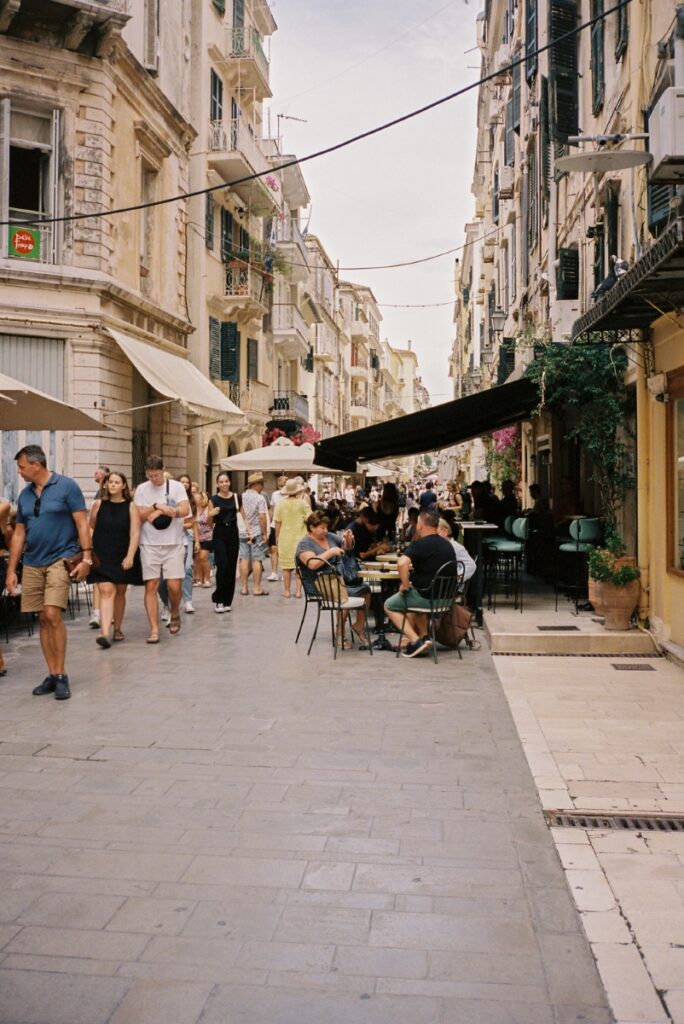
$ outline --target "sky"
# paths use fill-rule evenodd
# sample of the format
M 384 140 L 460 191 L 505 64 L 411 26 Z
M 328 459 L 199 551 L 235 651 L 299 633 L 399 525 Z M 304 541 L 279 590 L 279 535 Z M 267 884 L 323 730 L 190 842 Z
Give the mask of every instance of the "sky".
M 382 309 L 381 335 L 396 347 L 405 347 L 410 338 L 419 360 L 419 371 L 435 405 L 453 397 L 447 366 L 453 338 L 454 254 L 415 267 L 375 271 L 346 269 L 418 259 L 462 244 L 464 224 L 473 216 L 474 202 L 471 194 L 476 138 L 476 89 L 415 119 L 335 153 L 305 164 L 302 169 L 312 199 L 309 230 L 319 236 L 332 261 L 339 262 L 341 279 L 369 285 Z M 393 0 L 273 0 L 272 11 L 279 28 L 271 38 L 271 132 L 265 124 L 265 134 L 277 135 L 277 114 L 305 120 L 279 120 L 285 151 L 301 157 L 400 116 L 463 87 L 479 78 L 479 53 L 474 49 L 477 6 L 464 0 Z M 382 304 L 447 304 L 427 309 L 394 309 Z

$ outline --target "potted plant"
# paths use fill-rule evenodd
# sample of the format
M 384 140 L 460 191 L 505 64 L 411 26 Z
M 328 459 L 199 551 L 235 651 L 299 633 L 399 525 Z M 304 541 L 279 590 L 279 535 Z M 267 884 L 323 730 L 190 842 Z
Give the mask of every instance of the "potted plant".
M 625 557 L 626 548 L 620 536 L 615 532 L 611 532 L 608 536 L 605 547 L 595 549 L 589 552 L 588 559 L 589 587 L 589 599 L 598 615 L 603 615 L 605 628 L 611 630 L 626 630 L 629 626 L 630 619 L 638 603 L 640 594 L 640 571 L 633 558 Z

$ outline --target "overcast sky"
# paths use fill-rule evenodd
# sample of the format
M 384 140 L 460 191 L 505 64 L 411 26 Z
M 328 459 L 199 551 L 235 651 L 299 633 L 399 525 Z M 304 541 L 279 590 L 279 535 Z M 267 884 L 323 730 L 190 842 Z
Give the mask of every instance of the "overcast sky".
M 383 313 L 382 335 L 399 348 L 412 338 L 421 373 L 435 405 L 451 397 L 447 363 L 453 336 L 451 304 L 432 309 L 390 309 L 382 303 L 451 303 L 453 296 L 453 255 L 413 268 L 376 271 L 347 271 L 343 268 L 391 263 L 422 257 L 463 244 L 463 227 L 474 211 L 470 189 L 474 167 L 476 90 L 406 123 L 337 153 L 304 164 L 303 170 L 312 199 L 310 230 L 319 236 L 332 260 L 339 261 L 341 277 L 371 285 Z M 396 117 L 450 93 L 478 78 L 479 53 L 474 52 L 477 5 L 459 0 L 393 0 L 276 0 L 271 7 L 279 27 L 271 41 L 271 132 L 275 136 L 277 113 L 305 119 L 307 124 L 283 119 L 280 125 L 286 151 L 303 156 Z

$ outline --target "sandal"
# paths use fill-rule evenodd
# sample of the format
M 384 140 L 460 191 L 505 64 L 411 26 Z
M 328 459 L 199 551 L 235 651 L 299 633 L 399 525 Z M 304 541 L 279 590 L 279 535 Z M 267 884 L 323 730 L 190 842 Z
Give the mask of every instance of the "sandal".
M 361 645 L 369 645 L 369 635 L 365 632 L 360 632 L 355 626 L 351 626 L 351 630 Z
M 174 635 L 180 632 L 181 626 L 181 621 L 180 617 L 171 617 L 168 627 L 170 634 Z
M 242 596 L 249 596 L 249 591 L 247 590 L 240 590 L 241 597 Z
M 124 641 L 125 637 L 120 629 L 115 629 L 113 633 L 113 642 L 119 642 Z
M 146 644 L 156 644 L 160 642 L 160 637 L 158 632 L 151 632 L 146 639 Z
M 110 641 L 106 635 L 102 634 L 96 637 L 96 642 L 101 648 L 106 649 L 110 649 L 111 645 Z

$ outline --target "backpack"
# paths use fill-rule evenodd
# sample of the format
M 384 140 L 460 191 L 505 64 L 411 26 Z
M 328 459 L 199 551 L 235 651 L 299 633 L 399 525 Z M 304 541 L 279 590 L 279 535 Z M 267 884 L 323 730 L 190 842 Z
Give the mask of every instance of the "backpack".
M 474 615 L 464 605 L 454 604 L 451 610 L 440 618 L 435 629 L 435 636 L 437 641 L 444 646 L 450 648 L 456 648 L 462 640 L 466 638 L 466 643 L 469 647 L 468 633 Z

